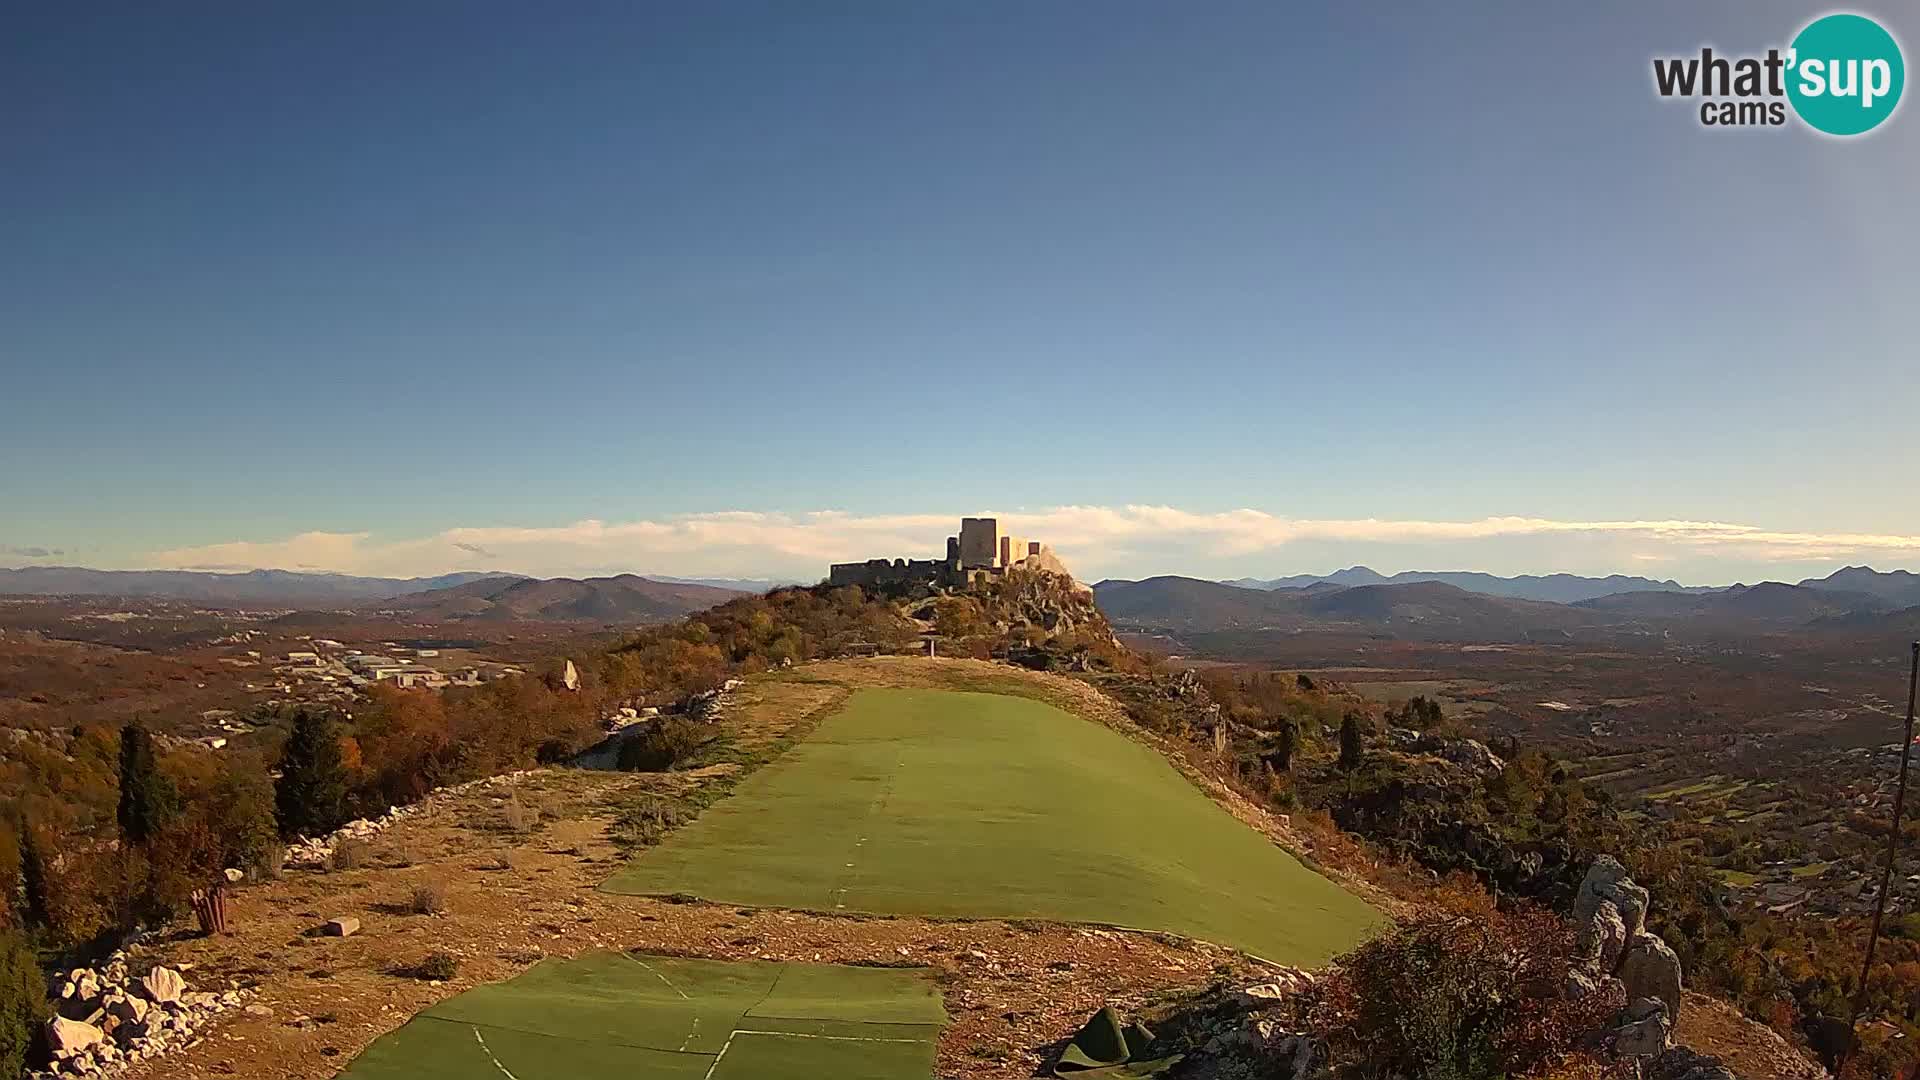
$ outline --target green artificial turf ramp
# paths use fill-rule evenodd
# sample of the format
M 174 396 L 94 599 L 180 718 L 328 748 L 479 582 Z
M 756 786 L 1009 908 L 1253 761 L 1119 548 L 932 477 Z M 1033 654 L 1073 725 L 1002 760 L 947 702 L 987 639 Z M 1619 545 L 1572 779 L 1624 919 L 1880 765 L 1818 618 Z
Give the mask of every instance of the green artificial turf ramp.
M 1231 946 L 1276 962 L 1316 966 L 1357 943 L 1382 920 L 1377 912 L 1228 815 L 1151 750 L 1099 725 L 1027 698 L 955 691 L 864 689 L 806 740 L 743 782 L 734 794 L 613 875 L 605 890 L 644 895 L 691 894 L 718 902 L 816 910 L 974 918 L 1037 918 L 1167 931 Z
M 514 980 L 474 989 L 434 1006 L 371 1045 L 342 1075 L 350 1080 L 444 1080 L 506 1076 L 526 1080 L 808 1080 L 823 1076 L 894 1080 L 931 1076 L 938 1033 L 947 1020 L 937 989 L 922 969 L 876 969 L 814 964 L 693 960 L 620 953 L 595 953 L 572 960 L 546 960 Z

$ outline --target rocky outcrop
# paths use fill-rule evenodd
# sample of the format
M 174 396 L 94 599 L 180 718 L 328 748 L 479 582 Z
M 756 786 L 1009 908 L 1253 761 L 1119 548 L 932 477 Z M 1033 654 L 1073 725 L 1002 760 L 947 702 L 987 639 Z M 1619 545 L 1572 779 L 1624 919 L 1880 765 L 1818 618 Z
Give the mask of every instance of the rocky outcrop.
M 36 1080 L 73 1077 L 98 1078 L 109 1077 L 134 1062 L 144 1060 L 190 1042 L 219 1012 L 243 1004 L 251 992 L 232 986 L 220 993 L 192 991 L 181 971 L 157 966 L 137 979 L 132 976 L 125 953 L 114 953 L 101 967 L 75 969 L 55 980 L 53 991 L 57 1013 L 46 1022 L 43 1031 L 52 1059 L 45 1070 L 27 1074 Z
M 1633 882 L 1625 867 L 1612 856 L 1602 855 L 1592 864 L 1575 898 L 1572 918 L 1576 926 L 1584 928 L 1604 904 L 1611 904 L 1618 914 L 1629 939 L 1644 930 L 1649 898 L 1648 891 Z
M 1672 1025 L 1663 1002 L 1650 998 L 1633 999 L 1622 1015 L 1623 1022 L 1609 1033 L 1606 1042 L 1616 1058 L 1640 1058 L 1657 1056 L 1665 1052 L 1671 1044 Z
M 1463 737 L 1448 737 L 1407 728 L 1388 728 L 1386 739 L 1388 746 L 1403 753 L 1435 756 L 1482 776 L 1500 772 L 1505 768 L 1505 762 L 1480 741 Z
M 1645 929 L 1650 900 L 1647 890 L 1635 883 L 1624 866 L 1612 856 L 1601 856 L 1591 865 L 1575 897 L 1572 917 L 1577 933 L 1577 952 L 1566 990 L 1569 996 L 1581 997 L 1618 982 L 1629 1004 L 1599 1040 L 1618 1058 L 1639 1061 L 1656 1059 L 1668 1052 L 1682 1006 L 1682 970 L 1677 956 L 1660 936 Z
M 1658 999 L 1666 1005 L 1670 1015 L 1677 1023 L 1682 997 L 1682 975 L 1679 958 L 1662 938 L 1650 933 L 1642 933 L 1632 940 L 1621 962 L 1618 974 L 1630 1000 L 1645 998 Z

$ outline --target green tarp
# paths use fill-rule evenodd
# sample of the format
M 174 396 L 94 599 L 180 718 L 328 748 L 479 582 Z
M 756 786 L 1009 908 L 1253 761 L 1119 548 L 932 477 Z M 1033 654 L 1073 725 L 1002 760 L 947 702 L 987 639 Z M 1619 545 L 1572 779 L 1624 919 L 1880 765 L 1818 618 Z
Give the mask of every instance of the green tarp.
M 834 912 L 1015 919 L 1030 918 L 1166 931 L 1238 948 L 1275 962 L 1315 967 L 1357 944 L 1382 922 L 1379 913 L 1219 808 L 1156 753 L 1104 727 L 1027 698 L 933 690 L 863 689 L 807 739 L 743 782 L 733 794 L 614 874 L 606 891 L 650 895 L 689 894 L 716 902 Z
M 1125 1022 L 1113 1008 L 1107 1006 L 1094 1015 L 1066 1047 L 1053 1069 L 1053 1076 L 1069 1080 L 1086 1077 L 1127 1076 L 1154 1076 L 1170 1068 L 1180 1060 L 1180 1055 L 1148 1056 L 1154 1034 L 1139 1022 Z
M 509 1076 L 519 1080 L 805 1080 L 828 1076 L 859 1080 L 902 1080 L 931 1077 L 938 1034 L 947 1018 L 937 989 L 924 969 L 865 968 L 816 964 L 712 961 L 625 953 L 595 953 L 572 960 L 549 960 L 508 982 L 479 987 L 430 1008 L 400 1029 L 376 1041 L 342 1075 L 349 1080 L 447 1080 Z

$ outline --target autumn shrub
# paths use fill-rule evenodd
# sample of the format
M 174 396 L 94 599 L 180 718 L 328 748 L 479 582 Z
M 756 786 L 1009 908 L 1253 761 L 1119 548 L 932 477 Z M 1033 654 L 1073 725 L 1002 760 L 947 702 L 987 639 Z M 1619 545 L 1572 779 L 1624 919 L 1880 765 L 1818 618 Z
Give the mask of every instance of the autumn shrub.
M 665 771 L 693 756 L 705 742 L 705 733 L 699 724 L 676 717 L 667 717 L 640 734 L 623 739 L 617 755 L 617 764 L 621 770 L 652 772 Z
M 1482 1080 L 1538 1074 L 1576 1060 L 1581 1037 L 1603 1025 L 1623 1003 L 1614 996 L 1598 992 L 1576 1001 L 1562 997 L 1574 947 L 1572 929 L 1550 913 L 1530 911 L 1509 915 L 1433 915 L 1410 921 L 1342 956 L 1316 1012 L 1315 1021 L 1337 1061 L 1348 1062 L 1359 1077 L 1417 1076 L 1434 1080 Z

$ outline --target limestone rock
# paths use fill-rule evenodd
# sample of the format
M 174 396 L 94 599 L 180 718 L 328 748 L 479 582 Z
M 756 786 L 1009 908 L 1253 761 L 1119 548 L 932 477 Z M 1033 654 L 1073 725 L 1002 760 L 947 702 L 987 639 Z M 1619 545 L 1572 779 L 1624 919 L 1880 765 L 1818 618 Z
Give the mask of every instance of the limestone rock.
M 57 1055 L 72 1055 L 83 1051 L 103 1041 L 106 1035 L 100 1028 L 88 1023 L 57 1016 L 47 1020 L 45 1027 L 48 1045 Z
M 149 1001 L 140 997 L 122 994 L 117 996 L 106 1005 L 107 1014 L 125 1022 L 139 1023 L 145 1020 L 150 1009 Z
M 361 927 L 360 920 L 356 917 L 347 916 L 328 920 L 323 929 L 326 936 L 341 937 L 351 936 L 359 931 Z
M 156 967 L 140 980 L 140 988 L 148 999 L 157 1004 L 171 1004 L 179 1001 L 186 990 L 184 978 L 176 971 L 163 967 Z
M 1653 1057 L 1664 1052 L 1670 1046 L 1672 1027 L 1665 1004 L 1657 999 L 1643 998 L 1635 1000 L 1624 1012 L 1625 1022 L 1610 1033 L 1608 1040 L 1616 1057 L 1625 1058 Z
M 1664 1003 L 1670 1020 L 1677 1025 L 1680 1014 L 1682 999 L 1682 970 L 1677 956 L 1659 935 L 1643 932 L 1632 938 L 1621 962 L 1618 974 L 1624 985 L 1630 1001 L 1642 998 L 1654 998 Z
M 1587 921 L 1579 925 L 1578 947 L 1581 956 L 1593 970 L 1603 973 L 1611 973 L 1617 969 L 1627 944 L 1627 927 L 1619 909 L 1611 900 L 1601 900 Z
M 580 684 L 579 674 L 573 662 L 569 658 L 565 663 L 562 675 L 562 683 L 567 691 L 578 691 Z
M 1622 920 L 1628 941 L 1643 931 L 1649 902 L 1647 890 L 1633 882 L 1625 867 L 1612 856 L 1602 855 L 1597 858 L 1584 879 L 1575 900 L 1572 917 L 1576 927 L 1586 927 L 1592 920 L 1602 902 L 1612 903 Z

